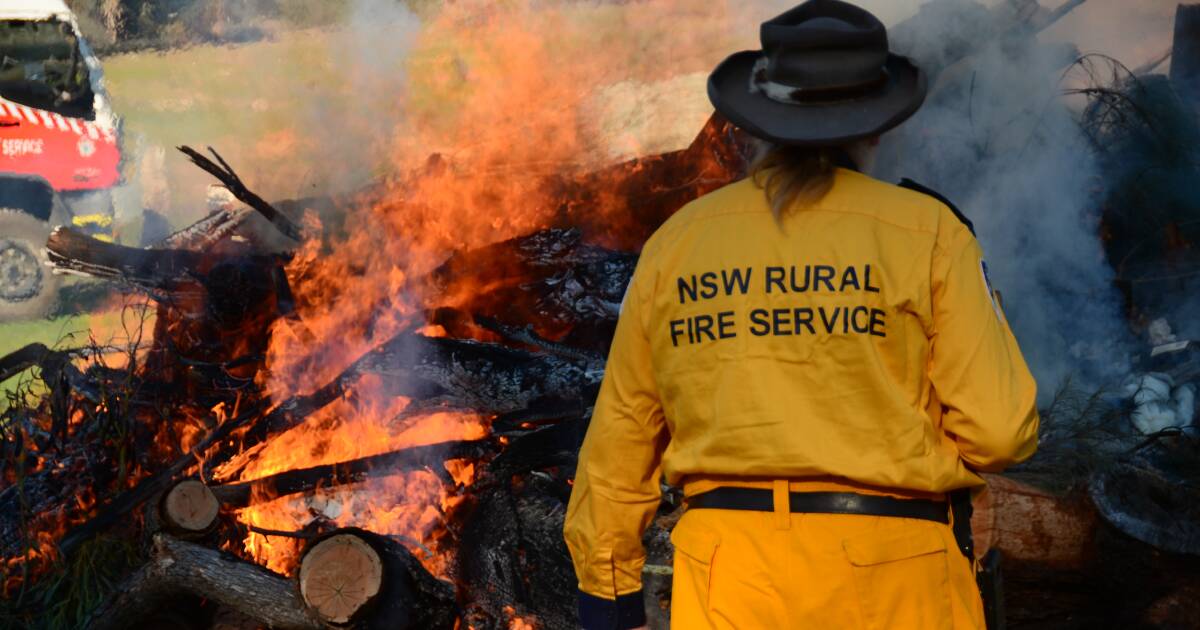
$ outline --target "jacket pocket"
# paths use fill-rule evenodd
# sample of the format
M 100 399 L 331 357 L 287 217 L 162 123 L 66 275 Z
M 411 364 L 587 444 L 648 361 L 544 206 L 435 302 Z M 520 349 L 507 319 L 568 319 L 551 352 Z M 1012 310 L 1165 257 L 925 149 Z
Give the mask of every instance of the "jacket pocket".
M 873 534 L 869 537 L 858 537 L 843 541 L 843 548 L 851 568 L 866 628 L 874 630 L 911 629 L 950 629 L 953 625 L 946 540 L 939 532 L 922 524 L 904 524 L 902 531 Z
M 675 550 L 673 566 L 672 593 L 672 627 L 688 627 L 684 625 L 676 626 L 675 621 L 706 618 L 709 607 L 714 563 L 721 539 L 714 533 L 699 526 L 685 515 L 672 532 L 670 538 Z

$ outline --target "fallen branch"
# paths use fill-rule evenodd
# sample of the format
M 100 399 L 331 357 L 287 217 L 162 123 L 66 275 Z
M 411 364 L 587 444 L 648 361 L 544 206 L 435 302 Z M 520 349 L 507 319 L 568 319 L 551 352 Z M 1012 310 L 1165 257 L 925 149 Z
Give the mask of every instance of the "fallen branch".
M 217 178 L 236 198 L 260 213 L 266 218 L 284 235 L 296 241 L 304 240 L 301 231 L 297 224 L 269 203 L 248 189 L 237 174 L 214 149 L 208 146 L 208 150 L 219 163 L 215 163 L 204 155 L 187 146 L 181 146 L 177 149 L 184 153 L 197 166 Z
M 164 533 L 154 535 L 151 561 L 124 581 L 113 596 L 93 612 L 86 627 L 92 630 L 114 630 L 139 627 L 142 620 L 161 608 L 176 603 L 179 595 L 188 594 L 213 601 L 273 628 L 293 630 L 318 630 L 325 627 L 308 613 L 292 581 L 259 566 L 199 545 L 178 540 Z
M 46 359 L 55 357 L 61 353 L 51 350 L 41 343 L 31 343 L 0 358 L 0 383 L 32 367 L 42 365 Z
M 463 458 L 477 459 L 496 452 L 499 446 L 491 440 L 476 440 L 438 443 L 413 447 L 343 462 L 287 471 L 254 480 L 216 486 L 211 489 L 214 496 L 226 507 L 246 507 L 261 498 L 272 498 L 310 491 L 317 488 L 361 482 L 371 477 L 392 475 L 402 472 L 429 468 L 438 471 L 444 471 L 442 466 L 447 460 Z

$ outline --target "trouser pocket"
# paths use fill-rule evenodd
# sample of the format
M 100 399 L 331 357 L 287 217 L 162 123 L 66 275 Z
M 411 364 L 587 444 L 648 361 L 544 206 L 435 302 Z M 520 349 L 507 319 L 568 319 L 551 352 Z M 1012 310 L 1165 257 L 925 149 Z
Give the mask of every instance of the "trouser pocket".
M 940 533 L 923 523 L 900 523 L 896 531 L 845 540 L 842 545 L 851 567 L 866 627 L 875 630 L 919 629 L 949 629 L 953 627 L 946 542 Z
M 674 547 L 671 614 L 671 627 L 679 629 L 710 628 L 709 612 L 713 567 L 721 540 L 715 533 L 696 527 L 686 513 L 671 533 L 671 541 Z

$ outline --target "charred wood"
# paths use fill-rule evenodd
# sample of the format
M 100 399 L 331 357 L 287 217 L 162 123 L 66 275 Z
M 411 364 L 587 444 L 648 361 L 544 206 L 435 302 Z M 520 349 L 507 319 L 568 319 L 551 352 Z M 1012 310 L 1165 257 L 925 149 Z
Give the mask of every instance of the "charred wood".
M 624 251 L 637 251 L 663 222 L 690 201 L 745 176 L 753 150 L 749 138 L 718 114 L 714 113 L 687 149 L 657 155 L 638 158 L 574 177 L 548 178 L 543 185 L 549 199 L 561 199 L 556 226 L 578 226 L 589 241 Z
M 200 168 L 214 176 L 238 199 L 261 214 L 284 235 L 298 242 L 304 239 L 299 226 L 286 215 L 247 188 L 235 171 L 229 166 L 217 152 L 210 147 L 208 149 L 217 162 L 211 160 L 199 152 L 187 146 L 182 146 L 177 149 L 188 156 L 190 160 Z
M 0 358 L 0 383 L 32 367 L 40 365 L 48 359 L 57 357 L 58 353 L 51 350 L 41 343 L 31 343 Z
M 430 469 L 436 471 L 444 471 L 443 465 L 447 460 L 463 458 L 480 459 L 494 454 L 499 445 L 489 440 L 477 440 L 440 443 L 418 446 L 343 462 L 287 471 L 253 480 L 212 487 L 212 494 L 226 507 L 244 507 L 253 503 L 256 499 L 265 500 L 292 494 L 312 491 L 317 488 L 357 483 L 375 476 L 385 476 L 413 470 Z
M 252 213 L 250 209 L 238 209 L 228 210 L 222 209 L 211 213 L 198 221 L 170 235 L 148 249 L 179 249 L 197 251 L 206 251 L 238 230 Z
M 47 243 L 50 259 L 57 268 L 102 278 L 126 280 L 138 286 L 154 289 L 171 290 L 190 280 L 195 281 L 202 273 L 203 257 L 200 253 L 186 250 L 145 250 L 123 246 L 94 239 L 70 227 L 60 226 L 53 231 Z
M 606 355 L 626 286 L 636 264 L 637 255 L 611 250 L 584 242 L 583 232 L 576 229 L 550 229 L 473 250 L 456 253 L 426 279 L 423 289 L 432 295 L 458 297 L 456 308 L 471 315 L 474 323 L 505 336 L 520 334 L 520 329 L 531 327 L 534 331 L 532 338 L 516 342 L 558 352 L 562 350 Z M 470 329 L 458 328 L 454 336 L 470 336 Z
M 550 396 L 564 398 L 583 397 L 593 391 L 600 378 L 600 364 L 589 365 L 493 344 L 403 333 L 362 356 L 332 381 L 310 394 L 295 397 L 283 403 L 264 418 L 255 421 L 244 437 L 243 446 L 250 447 L 299 424 L 311 414 L 338 398 L 362 375 L 372 373 L 387 374 L 396 378 L 389 379 L 389 394 L 417 399 L 440 397 L 454 401 L 457 407 L 474 409 L 479 413 L 503 413 L 525 408 L 538 399 Z

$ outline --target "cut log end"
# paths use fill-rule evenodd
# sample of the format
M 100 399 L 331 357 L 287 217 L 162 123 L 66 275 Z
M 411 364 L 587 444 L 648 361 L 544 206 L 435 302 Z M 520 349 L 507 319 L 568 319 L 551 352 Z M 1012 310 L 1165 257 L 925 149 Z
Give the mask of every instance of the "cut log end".
M 205 484 L 197 480 L 190 479 L 181 481 L 172 487 L 163 498 L 162 515 L 171 530 L 179 535 L 200 535 L 212 530 L 217 522 L 220 505 L 213 493 Z
M 325 539 L 312 546 L 301 559 L 299 577 L 301 596 L 311 611 L 324 622 L 339 625 L 349 624 L 368 608 L 383 586 L 383 562 L 376 550 L 360 537 L 353 534 L 338 534 Z

